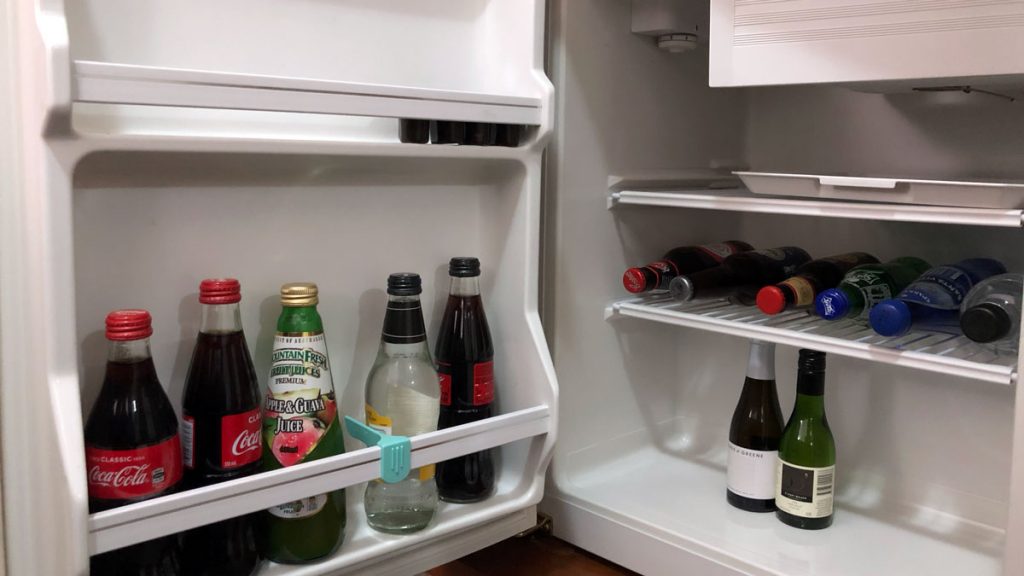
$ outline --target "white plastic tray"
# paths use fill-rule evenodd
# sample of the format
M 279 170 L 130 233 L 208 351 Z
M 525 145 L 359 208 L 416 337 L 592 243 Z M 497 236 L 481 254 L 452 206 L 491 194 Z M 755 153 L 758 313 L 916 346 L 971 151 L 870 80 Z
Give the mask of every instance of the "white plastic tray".
M 896 203 L 983 208 L 1024 208 L 1024 183 L 945 181 L 905 179 L 751 172 L 733 172 L 742 180 L 749 190 L 757 194 Z

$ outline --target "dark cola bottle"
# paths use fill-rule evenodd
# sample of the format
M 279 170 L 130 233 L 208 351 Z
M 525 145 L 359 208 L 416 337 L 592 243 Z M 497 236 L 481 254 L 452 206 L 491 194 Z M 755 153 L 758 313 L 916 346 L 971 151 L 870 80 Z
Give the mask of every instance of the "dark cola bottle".
M 88 416 L 84 435 L 90 514 L 169 494 L 178 491 L 182 477 L 182 455 L 175 412 L 157 377 L 150 351 L 151 315 L 143 310 L 117 310 L 106 317 L 106 336 L 110 343 L 104 381 L 99 395 Z M 177 534 L 156 539 L 91 557 L 90 572 L 95 576 L 171 576 L 185 573 L 181 565 L 181 552 Z
M 183 398 L 182 442 L 184 454 L 184 486 L 191 489 L 239 478 L 260 472 L 262 452 L 260 400 L 257 378 L 242 329 L 239 304 L 241 298 L 239 281 L 233 279 L 209 279 L 201 281 L 199 298 L 202 308 L 202 320 L 187 377 Z M 248 576 L 259 564 L 255 528 L 258 516 L 250 514 L 199 527 L 184 533 L 185 562 L 189 575 Z
M 494 394 L 493 344 L 482 303 L 479 286 L 480 264 L 477 258 L 456 257 L 451 259 L 449 265 L 450 291 L 436 346 L 436 357 L 441 385 L 441 403 L 438 430 L 491 417 Z M 436 478 L 440 499 L 450 502 L 475 502 L 487 498 L 494 489 L 494 466 L 490 451 L 486 450 L 443 462 L 437 465 Z

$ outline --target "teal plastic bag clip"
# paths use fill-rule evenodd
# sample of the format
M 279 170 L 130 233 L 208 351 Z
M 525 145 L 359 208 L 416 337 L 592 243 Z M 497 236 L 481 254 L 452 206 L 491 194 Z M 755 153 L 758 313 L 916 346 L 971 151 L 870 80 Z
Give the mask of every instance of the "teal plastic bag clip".
M 378 446 L 381 450 L 380 470 L 382 480 L 387 483 L 399 483 L 407 477 L 411 469 L 411 443 L 409 437 L 384 434 L 349 416 L 345 416 L 346 427 L 350 435 L 359 440 L 368 446 Z

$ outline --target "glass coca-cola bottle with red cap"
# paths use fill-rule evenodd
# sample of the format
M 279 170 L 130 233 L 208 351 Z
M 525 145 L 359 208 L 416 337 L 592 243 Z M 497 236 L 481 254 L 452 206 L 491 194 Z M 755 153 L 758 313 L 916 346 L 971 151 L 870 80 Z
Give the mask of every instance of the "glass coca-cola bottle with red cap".
M 241 299 L 239 281 L 230 279 L 204 279 L 200 285 L 199 299 L 202 306 L 202 321 L 187 376 L 183 398 L 182 444 L 184 457 L 186 489 L 197 488 L 258 473 L 262 465 L 261 419 L 259 389 L 255 371 L 242 329 L 239 303 Z M 185 559 L 189 574 L 205 575 L 245 576 L 252 573 L 259 563 L 255 532 L 256 515 L 245 515 L 193 529 L 184 535 Z
M 90 513 L 94 513 L 168 494 L 178 490 L 182 476 L 182 455 L 175 412 L 157 377 L 150 351 L 149 338 L 152 334 L 151 315 L 143 310 L 116 310 L 106 317 L 106 336 L 110 343 L 104 381 L 99 395 L 88 417 L 84 435 Z M 92 557 L 90 570 L 93 575 L 124 575 L 169 576 L 183 573 L 177 536 L 167 536 Z
M 661 259 L 640 267 L 627 268 L 623 276 L 623 286 L 631 293 L 638 294 L 655 291 L 667 291 L 672 278 L 682 275 L 687 275 L 718 266 L 725 258 L 738 253 L 753 250 L 753 246 L 743 241 L 729 240 L 715 244 L 678 247 L 668 251 Z

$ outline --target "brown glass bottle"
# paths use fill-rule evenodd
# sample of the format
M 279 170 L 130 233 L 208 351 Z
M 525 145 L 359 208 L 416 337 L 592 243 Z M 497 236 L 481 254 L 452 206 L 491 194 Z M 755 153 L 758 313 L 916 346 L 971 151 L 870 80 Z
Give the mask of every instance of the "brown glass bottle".
M 441 384 L 441 402 L 438 429 L 474 422 L 491 416 L 494 396 L 493 363 L 494 349 L 479 290 L 480 263 L 477 258 L 458 257 L 451 259 L 449 266 L 451 285 L 449 296 L 436 346 L 436 357 Z M 494 489 L 494 467 L 490 451 L 482 451 L 443 462 L 437 465 L 436 478 L 440 499 L 451 502 L 475 502 L 487 498 Z
M 668 290 L 671 280 L 680 275 L 687 275 L 718 266 L 725 259 L 735 254 L 752 250 L 753 246 L 741 241 L 731 240 L 716 244 L 678 247 L 668 251 L 660 260 L 652 262 L 642 267 L 627 268 L 623 276 L 623 285 L 630 293 L 641 293 L 659 290 Z

